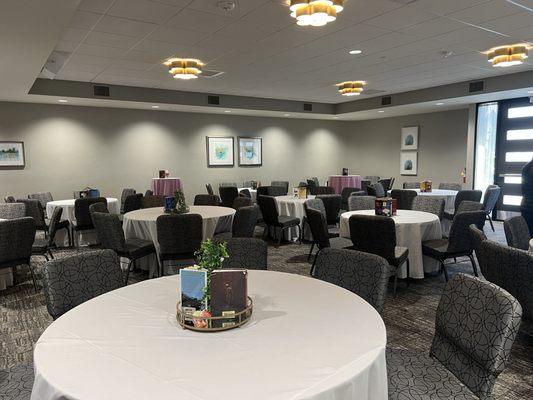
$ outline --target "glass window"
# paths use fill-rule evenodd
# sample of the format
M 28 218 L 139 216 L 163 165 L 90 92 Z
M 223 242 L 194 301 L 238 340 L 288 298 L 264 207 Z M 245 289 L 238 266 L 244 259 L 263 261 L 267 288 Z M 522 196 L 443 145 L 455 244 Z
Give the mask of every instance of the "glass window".
M 505 176 L 504 179 L 504 183 L 509 184 L 521 184 L 522 182 L 522 177 L 520 176 Z
M 506 139 L 509 140 L 533 140 L 533 129 L 523 129 L 521 130 L 508 130 L 507 132 Z
M 522 198 L 522 196 L 512 195 L 504 195 L 503 198 L 503 202 L 505 205 L 520 206 Z
M 506 153 L 505 154 L 505 161 L 508 162 L 529 162 L 533 157 L 533 152 L 508 152 Z
M 533 117 L 533 106 L 527 106 L 525 107 L 521 107 L 509 108 L 508 113 L 508 118 L 512 119 L 515 118 Z
M 475 189 L 485 191 L 486 187 L 494 183 L 495 169 L 495 160 L 497 132 L 498 106 L 497 102 L 483 103 L 478 106 L 476 137 L 475 158 L 474 185 Z

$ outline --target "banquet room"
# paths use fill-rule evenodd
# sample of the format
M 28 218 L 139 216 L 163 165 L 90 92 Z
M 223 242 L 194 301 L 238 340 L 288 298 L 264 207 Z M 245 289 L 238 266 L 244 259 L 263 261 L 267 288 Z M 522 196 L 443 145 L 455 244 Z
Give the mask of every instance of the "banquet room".
M 533 1 L 525 0 L 4 0 L 0 1 L 0 396 L 0 400 L 215 400 L 533 400 L 533 64 Z

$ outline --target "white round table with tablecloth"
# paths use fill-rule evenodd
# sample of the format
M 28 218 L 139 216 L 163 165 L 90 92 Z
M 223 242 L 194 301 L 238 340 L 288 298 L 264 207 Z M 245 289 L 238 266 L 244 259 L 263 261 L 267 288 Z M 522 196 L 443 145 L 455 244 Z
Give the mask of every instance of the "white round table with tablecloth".
M 72 226 L 72 221 L 76 221 L 75 214 L 75 199 L 67 199 L 63 200 L 59 200 L 51 201 L 46 204 L 46 212 L 48 217 L 51 217 L 55 208 L 60 207 L 63 209 L 62 214 L 62 220 L 68 220 Z M 96 243 L 96 235 L 95 231 L 85 231 L 79 233 L 79 244 L 83 244 Z M 111 214 L 120 214 L 120 201 L 116 198 L 106 198 L 107 202 L 107 208 Z M 68 237 L 66 231 L 63 229 L 57 232 L 55 241 L 58 246 L 68 246 Z
M 215 333 L 204 333 L 181 329 L 176 319 L 176 305 L 180 292 L 178 275 L 140 282 L 95 298 L 75 308 L 51 324 L 36 343 L 34 353 L 35 379 L 31 400 L 71 400 L 78 399 L 121 400 L 171 399 L 190 400 L 387 400 L 387 376 L 385 354 L 386 330 L 380 315 L 365 301 L 351 292 L 339 287 L 310 277 L 271 271 L 249 271 L 248 292 L 254 303 L 253 313 L 249 322 L 237 329 Z
M 397 210 L 397 215 L 392 217 L 395 223 L 397 246 L 407 247 L 409 250 L 410 272 L 410 277 L 419 279 L 424 278 L 424 272 L 434 272 L 439 270 L 439 263 L 435 260 L 429 257 L 422 255 L 422 242 L 427 240 L 442 239 L 442 234 L 441 225 L 439 219 L 436 215 L 427 212 L 408 210 Z M 350 238 L 349 217 L 352 215 L 375 215 L 375 210 L 361 210 L 348 212 L 341 214 L 340 223 L 340 236 Z M 405 270 L 403 267 L 400 277 L 405 277 Z
M 159 248 L 157 238 L 157 228 L 156 221 L 159 216 L 164 214 L 164 209 L 160 207 L 137 210 L 124 214 L 123 223 L 123 227 L 126 238 L 138 238 L 153 241 L 158 252 Z M 233 218 L 236 211 L 232 208 L 211 206 L 189 206 L 189 213 L 199 214 L 202 218 L 203 222 L 203 240 L 212 238 L 217 233 L 226 232 L 231 231 Z M 148 269 L 151 277 L 157 273 L 157 261 L 154 256 L 148 256 L 138 261 L 138 266 L 142 269 Z
M 306 199 L 301 199 L 292 195 L 288 195 L 284 196 L 275 196 L 277 208 L 279 215 L 283 215 L 287 216 L 296 217 L 300 219 L 300 228 L 303 229 L 303 220 L 305 213 L 304 204 L 306 200 L 315 198 L 315 196 L 311 195 Z M 289 240 L 294 240 L 299 239 L 298 233 L 298 229 L 294 227 L 289 229 L 285 231 L 285 237 Z M 304 239 L 309 240 L 311 239 L 311 234 L 310 229 L 305 228 L 304 233 Z

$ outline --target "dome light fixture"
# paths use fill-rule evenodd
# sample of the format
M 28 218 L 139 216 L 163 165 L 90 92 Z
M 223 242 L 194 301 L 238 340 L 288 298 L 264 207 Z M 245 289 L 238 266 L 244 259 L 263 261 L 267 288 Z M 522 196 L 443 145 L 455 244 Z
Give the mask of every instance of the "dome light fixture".
M 366 84 L 366 81 L 345 81 L 347 82 L 343 82 L 336 84 L 339 93 L 344 96 L 356 96 L 360 95 L 363 91 Z
M 297 20 L 297 24 L 301 26 L 323 26 L 330 22 L 335 21 L 338 13 L 342 12 L 344 8 L 344 0 L 290 0 L 290 6 L 291 16 Z
M 193 79 L 197 79 L 198 75 L 202 73 L 201 67 L 203 67 L 204 63 L 197 59 L 187 58 L 171 58 L 164 62 L 164 63 L 168 68 L 171 75 L 176 79 L 188 80 Z
M 487 54 L 488 58 L 488 62 L 492 64 L 493 67 L 509 67 L 517 65 L 523 64 L 528 57 L 528 46 L 524 44 L 516 44 L 514 45 L 509 45 L 496 47 L 488 50 Z

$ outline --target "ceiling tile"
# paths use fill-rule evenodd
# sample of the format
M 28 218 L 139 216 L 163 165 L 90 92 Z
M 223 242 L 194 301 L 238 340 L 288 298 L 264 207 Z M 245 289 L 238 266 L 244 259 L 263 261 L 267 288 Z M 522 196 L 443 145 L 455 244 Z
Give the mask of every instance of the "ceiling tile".
M 78 5 L 78 10 L 88 11 L 102 14 L 106 12 L 106 11 L 110 6 L 113 2 L 115 0 L 82 0 L 79 6 Z
M 155 29 L 156 29 L 157 25 L 152 23 L 143 22 L 105 15 L 94 28 L 95 31 L 109 33 L 125 35 L 135 37 L 144 37 Z
M 91 45 L 87 44 L 81 44 L 75 53 L 79 54 L 92 56 L 105 57 L 112 58 L 119 57 L 127 51 L 127 50 L 114 47 L 104 46 Z
M 525 11 L 524 12 L 494 19 L 482 23 L 481 26 L 506 34 L 510 32 L 519 28 L 530 26 L 532 25 L 533 17 L 533 13 Z
M 63 34 L 60 39 L 60 41 L 64 41 L 78 43 L 82 41 L 89 33 L 89 30 L 82 29 L 68 28 L 67 28 Z
M 156 30 L 146 37 L 146 39 L 177 44 L 189 45 L 193 45 L 198 42 L 206 38 L 210 33 L 201 32 L 193 30 L 186 29 L 182 29 L 169 26 L 159 26 Z
M 178 12 L 183 7 L 177 6 L 171 6 L 156 2 L 145 0 L 115 0 L 114 4 L 108 12 L 108 14 L 113 16 L 132 19 L 140 21 L 155 23 L 162 23 L 168 20 L 168 18 Z
M 419 4 L 415 2 L 413 5 L 409 5 L 399 8 L 393 10 L 379 16 L 366 20 L 365 23 L 385 29 L 393 30 L 397 30 L 427 21 L 435 18 L 435 15 L 428 12 L 422 11 L 415 5 Z
M 69 26 L 73 28 L 84 29 L 91 30 L 102 16 L 102 14 L 78 10 L 74 14 L 71 21 Z
M 125 49 L 131 48 L 138 40 L 137 38 L 128 36 L 101 32 L 91 31 L 83 43 L 87 44 L 105 46 L 115 47 Z
M 251 11 L 265 3 L 269 2 L 269 0 L 235 0 L 235 8 L 230 11 L 226 11 L 222 9 L 217 6 L 218 0 L 193 0 L 187 7 L 194 10 L 216 14 L 231 18 L 240 18 L 242 17 Z
M 338 17 L 338 19 L 348 19 L 354 22 L 361 22 L 378 16 L 399 8 L 403 6 L 400 3 L 387 0 L 374 0 L 370 2 L 354 1 L 350 1 L 345 4 L 345 7 Z
M 89 72 L 73 71 L 75 72 L 67 71 L 61 71 L 60 73 L 56 75 L 55 79 L 62 80 L 78 81 L 91 82 L 97 75 L 97 73 Z
M 488 3 L 484 3 L 471 7 L 452 13 L 445 15 L 448 17 L 454 18 L 472 24 L 476 24 L 505 16 L 512 15 L 520 12 L 522 10 L 514 5 L 508 2 L 500 0 L 493 0 Z
M 184 50 L 187 46 L 171 43 L 144 39 L 137 44 L 136 44 L 133 50 L 137 50 L 141 51 L 150 52 L 155 54 L 159 54 L 161 58 L 169 58 L 173 56 L 179 56 Z
M 173 17 L 167 24 L 167 25 L 183 29 L 188 29 L 202 32 L 211 33 L 216 31 L 233 21 L 233 19 L 213 14 L 198 11 L 190 9 L 185 9 Z

